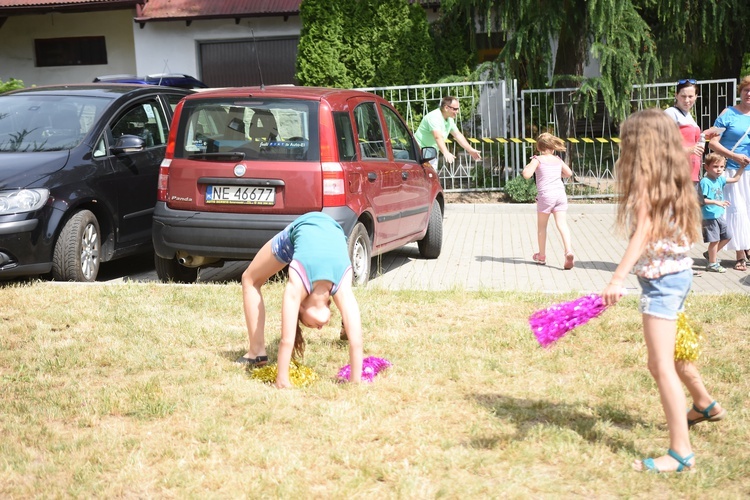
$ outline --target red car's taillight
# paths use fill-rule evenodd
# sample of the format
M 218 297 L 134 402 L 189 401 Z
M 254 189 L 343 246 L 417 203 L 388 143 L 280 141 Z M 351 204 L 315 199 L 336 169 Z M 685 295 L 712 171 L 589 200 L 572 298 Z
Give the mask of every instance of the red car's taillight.
M 336 162 L 322 162 L 323 186 L 323 207 L 342 206 L 346 205 L 345 181 L 343 168 L 340 163 Z
M 334 162 L 338 160 L 336 148 L 337 140 L 331 109 L 327 102 L 322 101 L 319 110 L 320 158 L 322 163 L 330 162 Z
M 157 201 L 167 202 L 167 197 L 168 183 L 169 167 L 174 156 L 178 126 L 177 125 L 179 121 L 185 100 L 181 100 L 177 105 L 175 109 L 171 128 L 168 137 L 164 160 L 161 162 L 157 184 Z
M 169 169 L 172 160 L 169 158 L 165 158 L 162 162 L 159 169 L 159 174 L 157 184 L 157 201 L 167 202 L 168 181 Z
M 165 158 L 172 159 L 174 156 L 176 141 L 176 137 L 178 128 L 178 125 L 185 100 L 183 99 L 176 106 L 172 120 L 172 126 L 169 133 L 165 155 Z

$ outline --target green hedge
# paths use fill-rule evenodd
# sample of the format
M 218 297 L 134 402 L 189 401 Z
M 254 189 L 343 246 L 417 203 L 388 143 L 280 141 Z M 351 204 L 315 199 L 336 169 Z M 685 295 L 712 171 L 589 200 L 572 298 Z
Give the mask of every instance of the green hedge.
M 517 175 L 505 184 L 504 191 L 509 198 L 511 202 L 520 203 L 531 203 L 535 201 L 537 193 L 536 185 L 534 179 L 524 179 L 521 175 Z
M 424 6 L 403 0 L 302 0 L 300 7 L 302 28 L 296 64 L 296 77 L 299 85 L 349 88 L 432 83 L 447 75 L 467 75 L 474 60 L 468 41 L 470 31 L 464 26 L 465 20 L 457 24 L 441 21 L 432 26 L 427 21 Z
M 23 81 L 11 78 L 6 82 L 0 81 L 0 93 L 8 91 L 17 89 L 24 88 L 24 84 Z

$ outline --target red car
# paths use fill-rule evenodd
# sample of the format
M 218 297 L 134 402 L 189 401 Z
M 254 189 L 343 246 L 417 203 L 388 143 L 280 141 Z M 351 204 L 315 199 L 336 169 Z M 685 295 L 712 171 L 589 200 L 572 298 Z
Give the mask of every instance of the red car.
M 160 174 L 153 228 L 156 272 L 162 281 L 194 282 L 202 266 L 220 266 L 224 260 L 250 260 L 266 242 L 301 214 L 320 210 L 337 220 L 348 236 L 355 283 L 364 285 L 369 279 L 372 257 L 416 241 L 423 258 L 437 258 L 441 252 L 444 200 L 437 173 L 428 162 L 438 154 L 434 148 L 421 148 L 392 104 L 377 95 L 353 90 L 284 86 L 215 89 L 187 96 L 176 109 Z

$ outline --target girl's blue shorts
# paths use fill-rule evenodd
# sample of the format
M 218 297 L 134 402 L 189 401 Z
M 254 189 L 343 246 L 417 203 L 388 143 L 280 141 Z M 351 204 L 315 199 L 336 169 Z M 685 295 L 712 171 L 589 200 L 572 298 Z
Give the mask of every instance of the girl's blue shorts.
M 664 275 L 655 279 L 648 279 L 637 277 L 642 289 L 639 309 L 641 313 L 668 320 L 677 320 L 677 315 L 684 310 L 684 304 L 692 284 L 692 270 L 688 269 L 680 272 Z
M 293 260 L 294 248 L 291 236 L 292 225 L 291 224 L 272 238 L 272 252 L 275 258 L 282 263 L 289 264 Z

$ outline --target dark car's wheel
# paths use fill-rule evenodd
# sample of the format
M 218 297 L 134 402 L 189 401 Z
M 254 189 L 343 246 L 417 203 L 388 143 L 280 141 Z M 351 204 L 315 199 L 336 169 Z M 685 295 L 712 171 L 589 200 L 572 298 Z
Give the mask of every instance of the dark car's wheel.
M 67 281 L 94 282 L 97 276 L 100 264 L 100 254 L 101 236 L 99 224 L 94 214 L 87 210 L 81 210 L 73 215 L 65 224 L 55 245 L 53 257 L 52 276 L 54 280 Z
M 427 231 L 423 239 L 418 241 L 418 247 L 421 257 L 428 259 L 434 259 L 440 256 L 442 245 L 442 235 L 443 215 L 439 204 L 436 199 L 433 204 L 428 224 Z
M 348 239 L 348 248 L 353 270 L 353 284 L 356 286 L 363 286 L 367 284 L 369 280 L 371 265 L 371 258 L 372 252 L 370 239 L 365 226 L 361 223 L 357 223 L 353 229 Z
M 157 275 L 161 281 L 165 282 L 186 283 L 195 283 L 198 278 L 198 268 L 190 268 L 179 264 L 175 258 L 169 259 L 162 258 L 155 254 L 155 268 Z

